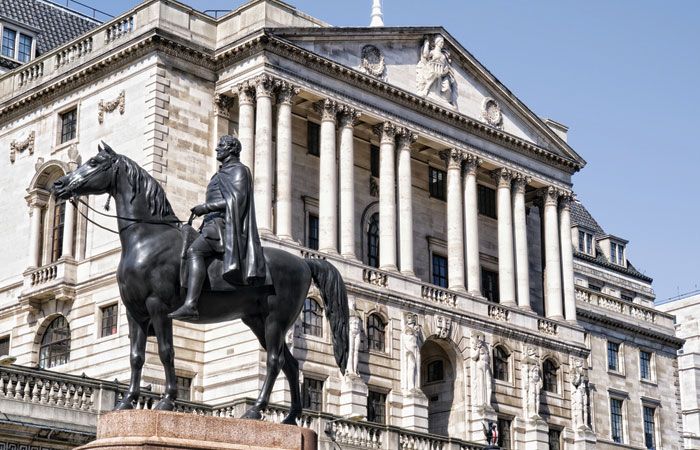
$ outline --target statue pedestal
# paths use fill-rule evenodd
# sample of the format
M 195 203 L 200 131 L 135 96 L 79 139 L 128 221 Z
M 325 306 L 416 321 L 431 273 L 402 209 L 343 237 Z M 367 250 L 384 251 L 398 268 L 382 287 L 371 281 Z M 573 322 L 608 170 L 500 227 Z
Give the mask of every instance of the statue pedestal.
M 413 431 L 424 432 L 428 433 L 428 400 L 424 393 L 417 389 L 412 390 L 407 390 L 403 391 L 402 414 L 402 427 L 406 428 Z
M 340 400 L 340 415 L 344 417 L 354 417 L 361 416 L 366 418 L 367 414 L 367 405 L 368 387 L 360 377 L 356 375 L 347 374 L 342 380 Z
M 480 406 L 472 409 L 471 415 L 471 419 L 469 423 L 469 434 L 473 442 L 484 442 L 485 437 L 484 428 L 489 422 L 497 423 L 497 415 L 494 409 L 490 406 Z
M 203 416 L 192 414 L 148 410 L 112 411 L 99 417 L 96 440 L 75 450 L 182 450 L 187 449 L 198 450 L 202 449 L 211 450 L 219 449 L 236 450 L 317 450 L 317 435 L 312 430 L 290 425 L 284 425 L 261 421 Z
M 574 450 L 593 450 L 596 448 L 596 444 L 597 440 L 595 434 L 589 427 L 584 427 L 578 430 L 575 430 L 574 445 Z
M 521 421 L 525 431 L 524 436 L 524 450 L 549 450 L 549 438 L 548 433 L 549 429 L 547 423 L 539 417 Z

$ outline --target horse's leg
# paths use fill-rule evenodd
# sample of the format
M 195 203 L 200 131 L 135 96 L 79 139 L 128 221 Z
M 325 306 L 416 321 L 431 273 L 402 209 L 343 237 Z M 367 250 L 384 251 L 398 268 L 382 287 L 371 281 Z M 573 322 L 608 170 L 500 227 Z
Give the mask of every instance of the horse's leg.
M 302 408 L 301 395 L 299 381 L 299 367 L 298 362 L 291 353 L 285 341 L 283 348 L 283 354 L 284 362 L 282 368 L 289 384 L 291 399 L 291 404 L 289 413 L 281 423 L 296 425 L 296 420 L 301 416 Z
M 147 337 L 144 329 L 132 318 L 130 314 L 127 314 L 129 328 L 130 348 L 130 359 L 131 377 L 128 391 L 124 397 L 119 401 L 115 407 L 118 410 L 133 409 L 133 402 L 137 400 L 140 394 L 140 385 L 142 369 L 145 359 L 145 349 Z
M 163 398 L 157 404 L 154 409 L 159 410 L 165 410 L 169 411 L 175 409 L 175 401 L 177 397 L 177 385 L 174 361 L 173 330 L 172 321 L 167 315 L 168 313 L 166 304 L 159 299 L 151 297 L 147 300 L 147 304 L 156 336 L 157 340 L 159 356 L 165 372 L 165 389 Z

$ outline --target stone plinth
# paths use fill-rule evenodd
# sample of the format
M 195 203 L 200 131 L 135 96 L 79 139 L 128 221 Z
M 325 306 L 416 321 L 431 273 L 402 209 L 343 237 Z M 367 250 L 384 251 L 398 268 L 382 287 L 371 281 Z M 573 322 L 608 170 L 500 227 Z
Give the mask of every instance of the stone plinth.
M 428 432 L 428 400 L 422 391 L 416 389 L 412 390 L 404 390 L 403 395 L 402 422 L 402 427 L 413 431 L 424 432 Z
M 344 417 L 358 416 L 367 417 L 367 405 L 368 387 L 360 377 L 355 375 L 346 375 L 342 382 L 340 400 L 340 415 Z
M 107 413 L 100 417 L 97 429 L 97 440 L 75 450 L 182 450 L 189 449 L 266 450 L 317 450 L 317 435 L 311 430 L 290 425 L 284 425 L 261 421 L 203 416 L 181 413 L 145 410 L 134 410 L 130 411 L 118 411 Z

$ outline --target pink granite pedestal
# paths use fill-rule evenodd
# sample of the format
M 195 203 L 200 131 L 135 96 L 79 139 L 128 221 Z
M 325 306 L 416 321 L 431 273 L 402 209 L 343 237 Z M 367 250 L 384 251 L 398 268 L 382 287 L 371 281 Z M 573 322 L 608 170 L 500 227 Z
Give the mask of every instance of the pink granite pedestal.
M 181 413 L 145 410 L 108 412 L 99 418 L 97 430 L 97 440 L 75 450 L 205 450 L 221 449 L 232 450 L 317 450 L 317 435 L 312 430 L 290 425 L 284 425 L 261 421 L 203 416 Z

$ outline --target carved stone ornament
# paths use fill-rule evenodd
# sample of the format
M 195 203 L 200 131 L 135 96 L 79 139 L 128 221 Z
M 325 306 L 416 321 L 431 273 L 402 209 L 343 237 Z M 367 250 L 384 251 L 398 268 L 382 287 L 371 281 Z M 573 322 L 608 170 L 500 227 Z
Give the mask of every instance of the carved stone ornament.
M 28 151 L 29 155 L 33 155 L 34 150 L 35 136 L 35 132 L 33 129 L 23 141 L 13 140 L 10 145 L 10 159 L 11 163 L 14 163 L 16 159 L 16 154 L 24 151 Z
M 107 101 L 101 100 L 98 105 L 98 121 L 101 125 L 104 121 L 105 112 L 110 113 L 114 111 L 118 108 L 120 115 L 123 115 L 125 111 L 125 92 L 123 89 L 115 99 L 111 101 Z
M 394 143 L 395 138 L 397 131 L 397 127 L 390 122 L 384 122 L 373 126 L 372 129 L 373 133 L 380 139 L 380 143 Z
M 214 99 L 214 115 L 226 118 L 230 118 L 230 109 L 233 105 L 234 99 L 224 94 L 216 93 Z
M 270 76 L 266 74 L 258 75 L 254 80 L 256 98 L 265 97 L 271 97 L 275 89 L 275 79 Z
M 440 158 L 446 163 L 448 169 L 454 168 L 455 169 L 460 169 L 464 154 L 458 149 L 453 148 L 453 149 L 444 150 L 439 153 Z
M 384 81 L 386 80 L 386 67 L 384 57 L 379 49 L 373 45 L 365 45 L 361 51 L 361 62 L 358 70 L 361 72 Z
M 370 195 L 373 197 L 379 197 L 379 186 L 378 182 L 376 178 L 370 175 L 369 180 L 369 187 Z
M 301 91 L 290 83 L 286 81 L 282 80 L 276 80 L 275 85 L 277 89 L 278 101 L 279 103 L 290 104 L 291 106 L 293 98 Z
M 361 117 L 361 113 L 355 109 L 349 106 L 345 105 L 339 105 L 338 110 L 338 119 L 340 127 L 354 127 L 358 123 L 358 119 Z
M 493 98 L 488 97 L 484 99 L 482 106 L 482 117 L 485 122 L 490 125 L 497 128 L 501 128 L 503 124 L 503 117 L 500 106 Z
M 449 337 L 451 329 L 451 319 L 447 317 L 439 315 L 436 315 L 434 319 L 435 321 L 435 333 L 439 339 L 446 339 Z
M 491 352 L 490 347 L 482 333 L 473 333 L 471 337 L 471 352 L 470 354 L 472 362 L 471 367 L 472 372 L 471 377 L 472 381 L 471 385 L 472 389 L 472 408 L 475 413 L 491 407 L 492 387 L 492 381 Z
M 422 327 L 417 322 L 417 316 L 412 313 L 407 313 L 404 318 L 405 325 L 401 337 L 401 362 L 402 366 L 401 375 L 401 386 L 404 391 L 412 391 L 418 389 L 420 385 L 420 368 L 421 364 L 420 353 L 420 349 L 423 343 Z
M 417 134 L 408 129 L 404 127 L 400 127 L 396 132 L 397 142 L 399 150 L 406 149 L 404 150 L 409 150 L 411 145 L 415 143 L 417 139 Z
M 445 41 L 443 36 L 436 35 L 432 46 L 430 38 L 426 37 L 423 44 L 420 55 L 420 59 L 416 67 L 416 82 L 417 94 L 422 97 L 425 97 L 432 93 L 439 99 L 445 101 L 454 107 L 457 107 L 457 87 L 451 64 L 452 63 L 449 51 L 444 48 Z
M 336 101 L 329 99 L 324 99 L 314 104 L 314 108 L 321 116 L 321 121 L 336 121 L 339 105 Z

